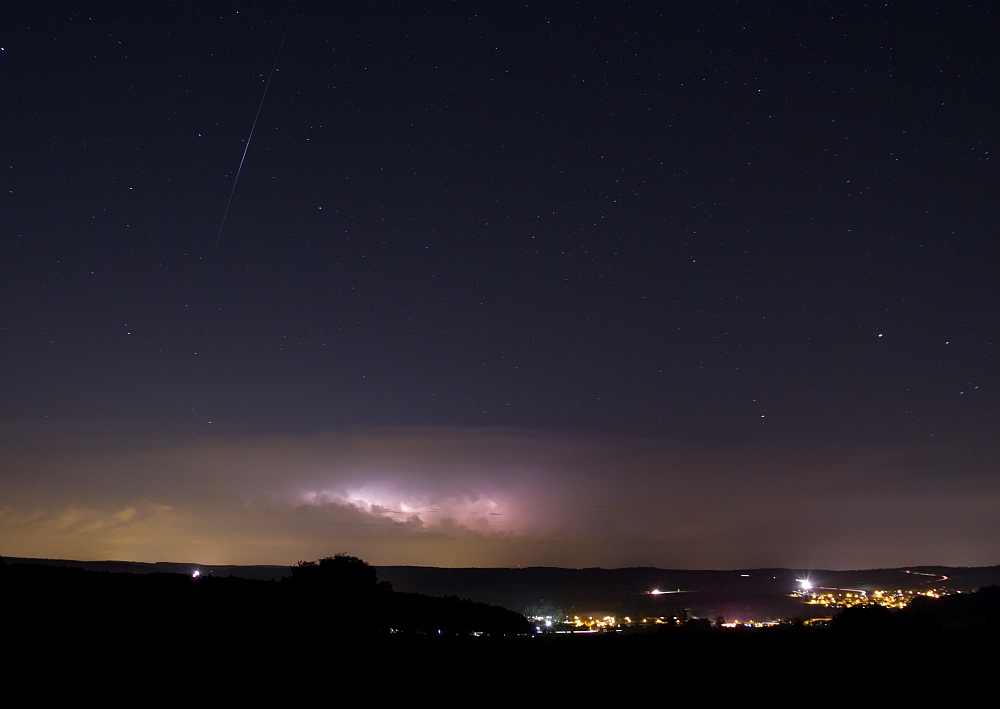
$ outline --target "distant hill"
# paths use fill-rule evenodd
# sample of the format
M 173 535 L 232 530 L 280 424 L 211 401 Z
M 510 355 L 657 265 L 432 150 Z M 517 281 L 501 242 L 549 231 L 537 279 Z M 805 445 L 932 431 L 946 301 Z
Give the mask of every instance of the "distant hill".
M 753 619 L 806 617 L 816 611 L 807 609 L 789 594 L 802 584 L 797 579 L 808 578 L 816 586 L 865 590 L 938 587 L 966 591 L 1000 583 L 1000 566 L 973 568 L 929 567 L 841 571 L 822 570 L 798 571 L 784 568 L 719 571 L 657 569 L 649 567 L 613 569 L 568 569 L 547 567 L 482 569 L 396 566 L 379 568 L 379 577 L 391 582 L 396 589 L 437 595 L 449 593 L 526 612 L 554 609 L 564 612 L 652 616 L 686 611 L 696 616 Z M 651 596 L 653 590 L 667 592 Z
M 7 564 L 33 564 L 47 566 L 62 566 L 93 571 L 140 574 L 161 573 L 173 573 L 190 575 L 196 571 L 202 576 L 233 577 L 254 580 L 279 580 L 284 577 L 290 577 L 291 566 L 252 565 L 247 566 L 231 565 L 206 565 L 194 563 L 172 562 L 157 562 L 153 563 L 111 560 L 99 561 L 88 561 L 11 557 L 3 557 Z
M 919 588 L 933 586 L 965 591 L 1000 584 L 1000 567 L 953 567 L 933 566 L 849 571 L 773 569 L 750 569 L 715 571 L 662 569 L 647 567 L 612 569 L 570 569 L 550 567 L 510 568 L 448 568 L 401 566 L 376 567 L 379 579 L 390 582 L 396 591 L 436 596 L 456 596 L 521 612 L 609 613 L 619 615 L 663 615 L 685 611 L 696 616 L 754 619 L 803 617 L 813 614 L 788 594 L 799 585 L 798 579 L 807 577 L 817 586 L 870 590 L 876 588 Z M 126 572 L 135 574 L 200 572 L 202 576 L 229 577 L 256 580 L 278 580 L 292 576 L 290 566 L 201 565 L 194 563 L 44 560 L 6 557 L 8 564 L 28 563 L 76 567 L 93 571 Z M 655 589 L 673 592 L 655 596 L 647 593 Z
M 150 564 L 139 566 L 140 572 L 99 570 L 59 564 L 8 563 L 0 569 L 0 591 L 7 607 L 18 609 L 6 627 L 10 630 L 63 634 L 75 632 L 119 633 L 144 632 L 160 633 L 255 632 L 285 627 L 291 632 L 322 635 L 395 633 L 466 635 L 473 633 L 508 636 L 531 632 L 532 628 L 522 615 L 503 608 L 456 597 L 433 597 L 422 594 L 393 591 L 390 584 L 378 581 L 376 570 L 357 558 L 340 556 L 294 567 L 287 578 L 267 581 L 237 577 L 149 571 Z
M 556 682 L 582 675 L 585 682 L 610 684 L 616 692 L 624 679 L 677 679 L 682 687 L 694 686 L 701 697 L 728 682 L 743 692 L 778 673 L 784 688 L 804 682 L 803 689 L 859 686 L 853 697 L 870 691 L 872 678 L 890 677 L 893 689 L 931 682 L 986 681 L 994 674 L 996 633 L 1000 628 L 1000 589 L 990 586 L 975 593 L 923 599 L 900 613 L 877 607 L 856 607 L 840 613 L 828 627 L 793 623 L 771 628 L 713 628 L 702 622 L 634 628 L 635 632 L 582 635 L 536 633 L 519 613 L 454 595 L 434 596 L 390 589 L 378 578 L 385 570 L 348 560 L 346 574 L 329 563 L 291 567 L 280 581 L 162 572 L 153 564 L 133 565 L 131 573 L 61 565 L 50 560 L 47 564 L 11 563 L 0 565 L 0 594 L 7 610 L 3 624 L 9 682 L 47 691 L 73 678 L 72 691 L 89 691 L 96 680 L 142 697 L 182 685 L 186 695 L 231 697 L 240 687 L 256 696 L 273 689 L 283 702 L 306 686 L 362 686 L 369 696 L 390 695 L 396 686 L 425 692 L 429 678 L 467 683 L 468 697 L 491 696 L 512 686 L 520 693 L 524 682 Z M 733 572 L 692 572 L 649 569 L 418 569 L 395 566 L 397 581 L 408 578 L 441 591 L 447 587 L 485 588 L 509 598 L 529 598 L 542 591 L 553 598 L 658 603 L 706 592 L 653 596 L 631 590 L 638 583 L 700 580 L 726 603 L 738 594 L 766 604 L 780 579 L 753 569 L 733 584 Z M 900 570 L 877 570 L 865 576 L 826 577 L 830 581 L 916 576 Z M 966 580 L 984 578 L 995 570 L 964 570 Z

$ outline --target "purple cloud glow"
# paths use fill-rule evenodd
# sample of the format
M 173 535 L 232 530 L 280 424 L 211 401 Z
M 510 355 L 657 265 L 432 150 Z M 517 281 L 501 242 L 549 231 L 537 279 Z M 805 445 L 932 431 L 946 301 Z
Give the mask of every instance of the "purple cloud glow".
M 942 462 L 928 451 L 861 447 L 799 449 L 695 447 L 639 438 L 595 437 L 508 430 L 401 429 L 356 430 L 312 436 L 224 437 L 196 440 L 150 436 L 140 440 L 95 432 L 33 429 L 0 438 L 0 462 L 7 473 L 0 482 L 0 553 L 18 556 L 194 561 L 202 563 L 287 563 L 347 550 L 377 564 L 618 566 L 647 565 L 680 567 L 817 566 L 838 568 L 933 563 L 959 565 L 996 564 L 1000 553 L 1000 483 L 974 464 L 941 475 Z

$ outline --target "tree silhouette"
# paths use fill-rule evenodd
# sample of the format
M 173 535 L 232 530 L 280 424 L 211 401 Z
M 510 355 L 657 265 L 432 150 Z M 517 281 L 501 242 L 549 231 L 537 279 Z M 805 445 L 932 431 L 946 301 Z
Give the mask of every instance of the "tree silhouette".
M 881 605 L 873 604 L 871 605 L 861 605 L 845 609 L 832 619 L 831 626 L 843 630 L 858 630 L 869 631 L 886 630 L 892 628 L 894 619 L 890 610 Z
M 303 587 L 315 588 L 338 596 L 353 597 L 361 597 L 372 595 L 379 587 L 376 569 L 359 558 L 342 553 L 321 559 L 317 562 L 301 561 L 291 569 L 293 582 Z

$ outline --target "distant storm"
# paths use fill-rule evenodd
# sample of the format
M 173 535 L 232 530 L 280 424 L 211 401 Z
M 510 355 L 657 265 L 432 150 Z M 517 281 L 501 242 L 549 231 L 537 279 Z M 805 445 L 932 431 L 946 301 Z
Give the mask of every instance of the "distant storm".
M 806 3 L 640 4 L 493 3 L 474 13 L 461 3 L 338 3 L 300 0 L 251 4 L 90 3 L 86 13 L 54 12 L 46 2 L 3 2 L 3 98 L 0 218 L 0 555 L 282 565 L 344 552 L 377 564 L 469 566 L 851 567 L 1000 564 L 1000 351 L 996 107 L 990 90 L 1000 73 L 995 7 L 985 3 L 873 3 L 845 13 Z
M 14 556 L 282 564 L 348 551 L 374 563 L 455 566 L 657 566 L 707 568 L 763 566 L 847 568 L 935 563 L 957 565 L 992 564 L 1000 560 L 1000 485 L 984 466 L 944 472 L 938 456 L 928 451 L 871 447 L 700 447 L 650 439 L 497 429 L 361 429 L 306 436 L 243 436 L 198 438 L 118 435 L 106 428 L 23 427 L 6 435 L 0 444 L 0 553 Z

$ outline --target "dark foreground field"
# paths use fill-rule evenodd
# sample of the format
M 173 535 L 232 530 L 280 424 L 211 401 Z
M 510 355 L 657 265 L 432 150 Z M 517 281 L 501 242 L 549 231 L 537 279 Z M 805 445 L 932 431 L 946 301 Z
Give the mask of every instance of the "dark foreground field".
M 643 686 L 674 694 L 773 691 L 769 687 L 858 692 L 875 685 L 887 691 L 975 686 L 992 680 L 998 658 L 997 592 L 991 589 L 948 606 L 928 604 L 911 616 L 855 613 L 826 628 L 794 626 L 749 630 L 673 627 L 657 633 L 579 636 L 539 636 L 517 613 L 464 600 L 395 593 L 380 584 L 361 562 L 338 570 L 336 589 L 319 566 L 308 567 L 295 578 L 272 582 L 230 578 L 193 579 L 179 574 L 121 574 L 29 565 L 7 566 L 2 573 L 4 672 L 7 685 L 25 683 L 48 690 L 124 691 L 136 699 L 165 691 L 169 697 L 256 693 L 289 696 L 307 685 L 351 686 L 384 698 L 447 697 L 460 690 L 482 698 L 555 690 L 572 695 L 600 690 L 632 693 Z M 353 590 L 345 572 L 358 572 Z
M 324 635 L 299 618 L 280 628 L 233 629 L 141 626 L 119 629 L 94 623 L 87 626 L 24 625 L 6 637 L 5 646 L 14 653 L 4 669 L 8 680 L 105 690 L 108 686 L 144 697 L 149 690 L 134 687 L 170 687 L 170 697 L 256 694 L 292 697 L 307 687 L 329 687 L 329 691 L 360 690 L 377 699 L 478 697 L 521 697 L 554 691 L 574 697 L 609 691 L 626 696 L 641 694 L 641 688 L 678 697 L 727 694 L 776 696 L 791 691 L 819 696 L 920 691 L 937 693 L 993 684 L 999 657 L 995 638 L 979 630 L 947 630 L 917 633 L 839 632 L 827 629 L 785 628 L 742 632 L 670 633 L 654 636 L 463 637 L 422 635 Z

